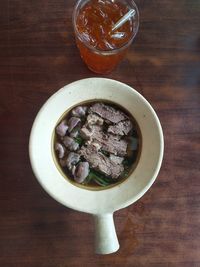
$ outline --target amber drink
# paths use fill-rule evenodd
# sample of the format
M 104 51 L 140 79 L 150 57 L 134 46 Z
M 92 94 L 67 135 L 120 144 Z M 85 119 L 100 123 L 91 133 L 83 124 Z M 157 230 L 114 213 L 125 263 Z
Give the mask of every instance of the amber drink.
M 139 15 L 137 7 L 133 0 L 124 0 L 123 1 L 117 0 L 89 0 L 91 1 L 84 0 L 80 0 L 75 7 L 73 15 L 73 22 L 77 45 L 80 51 L 80 54 L 84 62 L 85 62 L 89 69 L 97 73 L 104 74 L 111 72 L 122 59 L 137 33 L 139 25 Z M 131 9 L 135 9 L 135 15 L 132 17 L 121 26 L 118 29 L 112 30 L 113 26 Z

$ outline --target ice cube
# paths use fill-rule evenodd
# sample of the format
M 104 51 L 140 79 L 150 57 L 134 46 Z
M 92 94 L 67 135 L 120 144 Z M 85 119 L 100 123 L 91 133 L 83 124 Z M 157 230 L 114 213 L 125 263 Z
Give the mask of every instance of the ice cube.
M 105 35 L 105 31 L 102 25 L 99 25 L 100 36 L 101 34 L 102 36 Z
M 116 32 L 112 34 L 111 37 L 115 39 L 121 39 L 126 37 L 126 33 L 124 32 Z
M 83 39 L 85 40 L 83 41 L 90 42 L 91 40 L 90 35 L 86 32 L 82 32 L 82 34 L 81 34 Z
M 115 47 L 110 43 L 106 40 L 104 40 L 104 44 L 106 49 L 111 50 L 113 50 Z

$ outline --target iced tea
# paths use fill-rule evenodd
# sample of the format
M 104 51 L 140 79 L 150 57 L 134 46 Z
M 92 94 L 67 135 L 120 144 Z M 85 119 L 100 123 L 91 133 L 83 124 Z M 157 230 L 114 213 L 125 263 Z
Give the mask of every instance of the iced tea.
M 81 56 L 84 61 L 91 70 L 98 73 L 107 73 L 113 70 L 115 66 L 119 63 L 124 56 L 127 49 L 137 32 L 138 28 L 138 9 L 133 1 L 92 0 L 88 1 L 79 1 L 74 12 L 74 25 L 77 45 L 80 51 Z M 111 31 L 116 22 L 128 12 L 132 8 L 134 8 L 136 12 L 135 18 L 131 18 L 119 28 L 113 31 Z

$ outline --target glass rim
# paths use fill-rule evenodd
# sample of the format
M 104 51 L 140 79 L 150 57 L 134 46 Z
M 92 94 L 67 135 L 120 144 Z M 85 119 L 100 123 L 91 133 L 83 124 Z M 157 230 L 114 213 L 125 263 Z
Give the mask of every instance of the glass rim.
M 85 46 L 94 52 L 94 53 L 107 55 L 114 54 L 125 49 L 131 44 L 138 32 L 139 26 L 139 12 L 138 8 L 136 4 L 133 0 L 130 0 L 134 7 L 136 11 L 137 17 L 137 23 L 136 30 L 130 39 L 124 44 L 118 48 L 117 48 L 110 50 L 101 50 L 94 47 L 85 41 L 82 37 L 78 30 L 76 22 L 77 12 L 78 14 L 78 9 L 80 5 L 84 0 L 79 0 L 76 4 L 73 10 L 72 19 L 74 30 L 76 36 L 80 41 L 84 43 Z

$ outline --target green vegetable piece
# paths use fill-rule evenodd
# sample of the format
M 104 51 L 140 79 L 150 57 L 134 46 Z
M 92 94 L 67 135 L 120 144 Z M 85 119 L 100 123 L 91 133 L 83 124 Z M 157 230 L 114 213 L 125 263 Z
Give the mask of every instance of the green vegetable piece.
M 79 136 L 73 139 L 80 145 L 82 145 L 84 142 L 83 138 Z
M 95 177 L 94 180 L 96 183 L 102 186 L 106 186 L 110 184 L 108 183 L 107 183 L 102 179 L 98 177 L 99 178 Z
M 90 183 L 93 178 L 93 177 L 89 172 L 89 174 L 86 178 L 83 183 L 84 184 L 86 185 Z
M 104 176 L 105 175 L 100 174 L 97 172 L 93 170 L 91 170 L 89 176 L 93 178 L 90 178 L 97 183 L 97 184 L 101 186 L 105 186 L 109 185 L 111 181 L 109 181 L 109 179 Z

